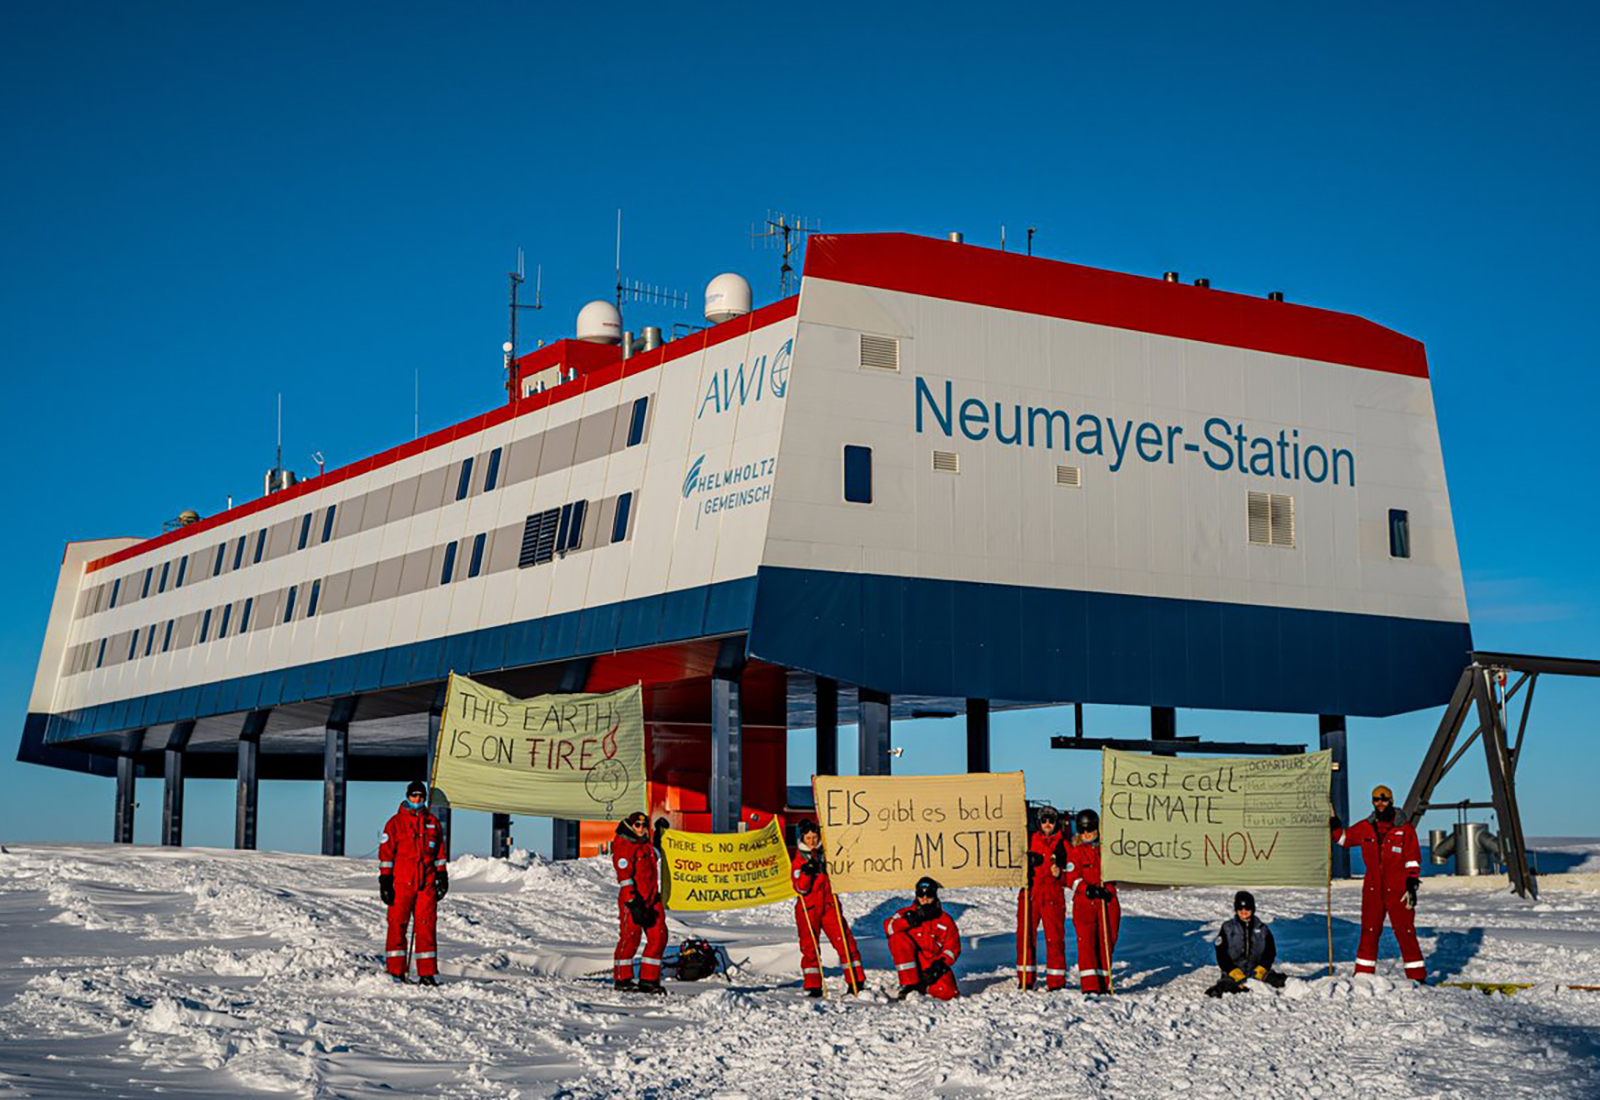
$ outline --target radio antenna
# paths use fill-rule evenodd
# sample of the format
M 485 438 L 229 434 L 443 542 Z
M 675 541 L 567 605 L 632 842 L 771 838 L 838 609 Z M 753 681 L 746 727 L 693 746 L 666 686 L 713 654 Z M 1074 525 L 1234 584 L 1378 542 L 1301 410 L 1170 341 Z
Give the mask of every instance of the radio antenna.
M 520 302 L 520 289 L 525 280 L 525 260 L 523 248 L 518 246 L 515 270 L 508 272 L 509 288 L 509 338 L 503 347 L 507 391 L 513 400 L 517 397 L 514 373 L 518 350 L 518 328 L 519 310 L 542 310 L 542 265 L 536 266 L 535 300 L 531 303 Z
M 789 297 L 795 277 L 795 270 L 792 260 L 803 249 L 807 235 L 821 231 L 820 219 L 813 224 L 811 219 L 783 213 L 775 214 L 769 209 L 761 231 L 757 231 L 753 224 L 751 229 L 752 247 L 756 247 L 755 241 L 763 241 L 762 247 L 769 249 L 776 247 L 781 252 L 780 277 L 780 297 Z
M 686 292 L 658 284 L 642 282 L 637 279 L 625 279 L 621 270 L 622 212 L 619 207 L 617 220 L 615 273 L 616 277 L 615 300 L 619 313 L 625 300 L 643 302 L 675 308 L 688 308 L 690 300 Z

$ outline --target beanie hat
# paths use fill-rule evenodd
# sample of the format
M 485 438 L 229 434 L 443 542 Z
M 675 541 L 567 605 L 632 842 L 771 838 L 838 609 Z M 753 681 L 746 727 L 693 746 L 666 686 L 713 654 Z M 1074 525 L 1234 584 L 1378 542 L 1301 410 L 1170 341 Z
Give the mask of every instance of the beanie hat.
M 1253 912 L 1255 911 L 1255 900 L 1251 892 L 1245 890 L 1241 890 L 1236 893 L 1234 901 L 1234 907 L 1235 911 L 1242 909 L 1248 909 Z
M 421 794 L 426 798 L 427 792 L 427 786 L 420 780 L 413 780 L 408 785 L 406 789 L 406 795 L 408 799 L 414 793 Z
M 1387 785 L 1379 784 L 1372 790 L 1372 797 L 1377 797 L 1381 795 L 1393 801 L 1393 792 Z
M 915 893 L 919 895 L 930 895 L 937 898 L 940 885 L 937 881 L 930 877 L 925 876 L 917 881 L 915 888 Z

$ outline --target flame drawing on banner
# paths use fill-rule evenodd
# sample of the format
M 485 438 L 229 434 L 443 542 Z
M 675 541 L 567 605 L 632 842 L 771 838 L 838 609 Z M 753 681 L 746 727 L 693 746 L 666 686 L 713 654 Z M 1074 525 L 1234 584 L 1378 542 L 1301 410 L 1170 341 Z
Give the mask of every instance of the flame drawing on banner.
M 630 786 L 631 778 L 625 765 L 614 758 L 618 749 L 617 737 L 620 727 L 620 716 L 614 720 L 610 731 L 602 737 L 601 744 L 605 759 L 591 769 L 586 780 L 586 791 L 594 801 L 605 804 L 605 813 L 610 816 L 614 811 L 615 800 L 627 792 Z

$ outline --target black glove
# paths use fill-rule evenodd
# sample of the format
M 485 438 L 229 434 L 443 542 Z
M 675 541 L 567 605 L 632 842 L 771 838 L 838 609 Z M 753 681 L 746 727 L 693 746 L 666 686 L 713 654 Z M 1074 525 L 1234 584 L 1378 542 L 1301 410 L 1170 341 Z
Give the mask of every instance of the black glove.
M 1065 870 L 1069 862 L 1064 845 L 1058 844 L 1053 853 L 1055 863 L 1058 868 Z
M 1085 897 L 1091 900 L 1109 901 L 1113 896 L 1105 886 L 1097 884 L 1089 884 L 1085 890 Z
M 920 984 L 924 989 L 930 987 L 950 971 L 949 964 L 942 958 L 936 960 L 922 972 Z
M 1404 890 L 1403 903 L 1407 909 L 1414 909 L 1416 905 L 1417 894 L 1420 884 L 1420 879 L 1416 877 L 1411 877 L 1406 880 Z
M 909 912 L 905 913 L 903 918 L 909 927 L 919 926 L 931 919 L 932 915 L 923 906 L 915 906 Z
M 1263 980 L 1271 987 L 1280 989 L 1285 987 L 1287 979 L 1287 975 L 1281 972 L 1268 970 Z
M 648 928 L 653 921 L 654 915 L 650 908 L 643 902 L 642 898 L 636 895 L 627 901 L 625 905 L 634 922 L 641 927 Z
M 1338 816 L 1330 815 L 1329 822 L 1330 830 L 1338 830 L 1342 829 L 1342 824 Z
M 386 875 L 379 876 L 379 891 L 381 901 L 386 905 L 392 905 L 396 897 L 392 875 Z
M 825 860 L 821 853 L 813 853 L 810 857 L 802 866 L 801 870 L 806 874 L 813 877 L 821 874 L 825 869 Z
M 1036 868 L 1042 866 L 1044 861 L 1042 855 L 1035 851 L 1028 852 L 1028 864 L 1030 868 Z
M 436 899 L 442 899 L 447 895 L 449 888 L 449 882 L 447 870 L 443 868 L 435 870 L 434 879 L 434 884 Z
M 649 906 L 644 909 L 643 917 L 639 922 L 642 928 L 647 929 L 651 928 L 657 923 L 659 915 L 658 911 L 652 906 Z

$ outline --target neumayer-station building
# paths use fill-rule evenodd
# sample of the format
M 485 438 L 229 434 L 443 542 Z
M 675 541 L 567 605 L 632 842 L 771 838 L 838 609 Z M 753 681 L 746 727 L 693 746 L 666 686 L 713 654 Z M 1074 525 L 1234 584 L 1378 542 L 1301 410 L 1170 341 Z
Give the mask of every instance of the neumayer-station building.
M 798 294 L 751 311 L 735 288 L 709 328 L 677 340 L 622 343 L 618 316 L 513 362 L 507 403 L 473 419 L 153 538 L 72 541 L 62 560 L 19 755 L 25 761 L 119 776 L 117 836 L 131 839 L 132 777 L 167 775 L 167 840 L 178 842 L 184 776 L 240 777 L 238 844 L 253 847 L 259 778 L 325 778 L 324 850 L 343 851 L 345 781 L 421 775 L 451 670 L 520 694 L 646 684 L 653 810 L 683 827 L 721 829 L 784 807 L 786 729 L 817 727 L 819 773 L 837 769 L 836 725 L 859 722 L 863 773 L 888 772 L 890 723 L 919 715 L 966 713 L 972 767 L 986 768 L 990 711 L 1061 701 L 1323 715 L 1324 727 L 1446 703 L 1472 645 L 1424 349 L 1420 343 L 1353 315 L 897 233 L 813 237 Z M 557 853 L 576 852 L 580 830 L 558 822 Z

